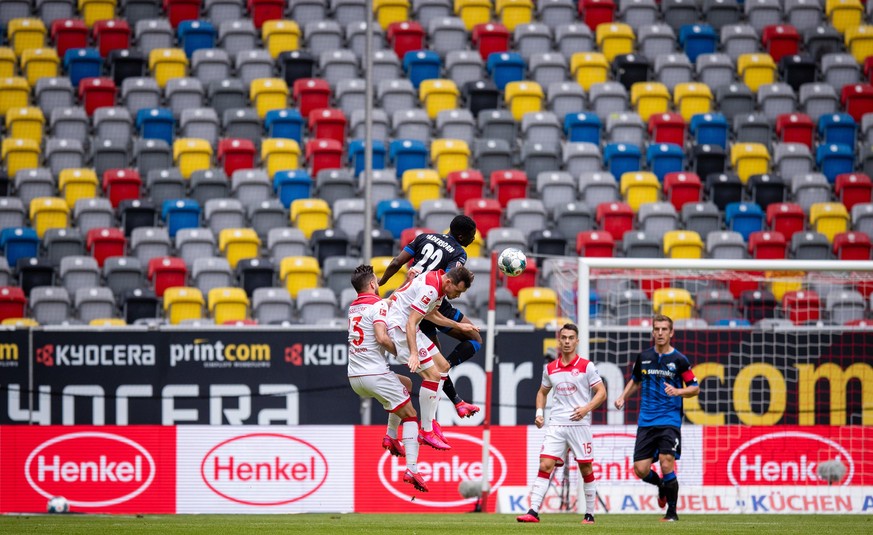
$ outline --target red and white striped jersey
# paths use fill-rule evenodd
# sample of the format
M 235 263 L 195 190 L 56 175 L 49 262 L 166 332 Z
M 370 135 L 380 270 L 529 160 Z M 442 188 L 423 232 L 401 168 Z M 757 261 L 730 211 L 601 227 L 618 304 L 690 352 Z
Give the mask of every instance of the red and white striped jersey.
M 411 310 L 415 310 L 425 316 L 439 305 L 444 295 L 442 284 L 442 277 L 445 272 L 441 270 L 437 270 L 424 273 L 397 289 L 391 296 L 393 302 L 388 317 L 388 324 L 389 328 L 399 327 L 402 331 L 406 332 L 406 324 L 409 318 Z
M 374 294 L 361 294 L 351 303 L 348 313 L 349 322 L 348 339 L 349 343 L 348 364 L 348 376 L 375 375 L 390 372 L 386 353 L 378 343 L 375 336 L 375 324 L 380 322 L 387 325 L 386 320 L 390 306 L 389 302 Z
M 570 417 L 576 408 L 588 404 L 591 400 L 593 387 L 602 381 L 593 363 L 576 355 L 575 359 L 568 365 L 564 366 L 559 358 L 545 365 L 542 380 L 542 386 L 553 390 L 553 399 L 549 417 L 549 425 L 590 425 L 592 420 L 590 412 L 580 421 L 571 421 Z

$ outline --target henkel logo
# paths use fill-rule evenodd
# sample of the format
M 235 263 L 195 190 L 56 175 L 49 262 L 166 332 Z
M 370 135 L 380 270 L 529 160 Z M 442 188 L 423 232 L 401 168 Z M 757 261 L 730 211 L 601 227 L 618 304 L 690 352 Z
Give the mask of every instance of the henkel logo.
M 780 431 L 759 436 L 750 440 L 736 449 L 730 457 L 727 465 L 728 477 L 732 485 L 756 485 L 825 483 L 817 474 L 817 467 L 819 463 L 838 459 L 847 467 L 846 474 L 840 484 L 848 486 L 854 474 L 854 462 L 848 451 L 836 442 L 816 434 L 798 431 Z
M 568 382 L 563 382 L 556 385 L 555 389 L 556 393 L 565 396 L 570 396 L 576 393 L 577 389 L 576 385 L 572 383 Z
M 231 438 L 213 447 L 204 457 L 201 463 L 201 476 L 208 487 L 219 496 L 236 503 L 255 506 L 273 506 L 286 504 L 303 499 L 313 494 L 325 483 L 328 473 L 328 463 L 322 452 L 308 442 L 292 436 L 272 433 L 252 433 Z
M 452 446 L 452 450 L 440 453 L 439 461 L 424 461 L 421 454 L 424 448 L 420 450 L 417 466 L 431 493 L 436 494 L 448 489 L 445 495 L 458 496 L 458 486 L 464 480 L 482 480 L 482 440 L 465 434 L 443 431 Z M 401 481 L 406 469 L 405 458 L 392 457 L 387 451 L 380 458 L 378 468 L 379 480 L 386 489 L 396 497 L 407 502 L 414 498 L 417 505 L 440 508 L 461 506 L 474 503 L 476 499 L 461 499 L 453 501 L 436 501 L 423 499 L 424 494 L 416 492 L 410 484 Z M 490 456 L 488 480 L 493 490 L 501 486 L 506 479 L 508 466 L 503 455 L 492 443 L 490 447 Z
M 104 507 L 116 505 L 132 499 L 144 492 L 153 481 L 156 471 L 154 459 L 145 448 L 129 438 L 105 432 L 78 432 L 62 435 L 45 441 L 34 449 L 27 458 L 24 466 L 26 481 L 36 492 L 47 498 L 59 495 L 65 496 L 73 507 Z

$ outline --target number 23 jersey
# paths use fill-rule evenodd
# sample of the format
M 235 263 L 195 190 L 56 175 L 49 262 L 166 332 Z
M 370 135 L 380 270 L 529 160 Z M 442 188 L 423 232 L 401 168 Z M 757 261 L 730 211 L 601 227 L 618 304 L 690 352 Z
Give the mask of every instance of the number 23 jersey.
M 453 236 L 443 234 L 427 233 L 418 236 L 403 249 L 413 257 L 412 266 L 422 272 L 439 270 L 448 271 L 459 265 L 464 265 L 467 260 L 467 254 L 463 247 Z

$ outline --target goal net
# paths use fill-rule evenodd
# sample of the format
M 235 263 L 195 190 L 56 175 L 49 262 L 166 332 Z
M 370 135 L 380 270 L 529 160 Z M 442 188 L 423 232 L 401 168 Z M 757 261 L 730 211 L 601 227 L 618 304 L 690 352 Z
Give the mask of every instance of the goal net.
M 594 414 L 594 424 L 607 431 L 595 431 L 596 467 L 599 485 L 643 485 L 627 470 L 639 408 L 638 393 L 620 412 L 612 405 L 628 381 L 636 355 L 652 345 L 650 318 L 660 312 L 674 319 L 674 346 L 689 357 L 701 388 L 699 397 L 684 400 L 683 455 L 679 468 L 683 484 L 703 486 L 772 486 L 873 485 L 873 452 L 870 448 L 873 420 L 873 323 L 870 312 L 873 289 L 873 262 L 643 259 L 627 258 L 544 258 L 542 274 L 558 296 L 558 316 L 571 319 L 580 326 L 580 352 L 596 363 L 607 387 L 609 401 Z

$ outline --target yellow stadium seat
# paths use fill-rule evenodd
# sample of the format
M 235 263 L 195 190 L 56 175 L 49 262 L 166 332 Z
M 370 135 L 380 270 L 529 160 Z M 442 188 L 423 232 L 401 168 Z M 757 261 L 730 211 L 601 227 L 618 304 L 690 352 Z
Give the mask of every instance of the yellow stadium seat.
M 469 168 L 469 160 L 471 152 L 468 145 L 465 141 L 457 139 L 437 139 L 432 141 L 431 146 L 431 160 L 436 167 L 440 178 L 445 180 L 449 173 L 457 171 L 462 171 Z
M 845 205 L 839 202 L 814 203 L 810 208 L 810 225 L 815 231 L 825 235 L 832 244 L 836 234 L 848 231 L 850 219 L 849 213 Z
M 775 83 L 776 65 L 770 54 L 750 53 L 750 54 L 741 54 L 737 60 L 737 73 L 742 80 L 753 92 L 757 92 L 758 88 L 762 85 Z
M 639 211 L 639 207 L 643 204 L 649 203 L 658 202 L 661 185 L 656 175 L 650 172 L 635 171 L 622 174 L 620 178 L 620 188 L 621 194 L 625 201 L 635 213 Z
M 472 258 L 481 257 L 482 255 L 484 244 L 484 240 L 479 230 L 476 230 L 475 236 L 473 241 L 468 245 L 464 249 L 468 256 Z M 448 233 L 449 229 L 444 229 L 444 233 Z
M 260 78 L 252 81 L 250 88 L 250 99 L 255 106 L 260 117 L 263 119 L 269 111 L 287 108 L 287 103 L 289 91 L 287 84 L 284 79 L 278 78 Z
M 419 98 L 423 104 L 426 111 L 431 119 L 436 119 L 437 115 L 440 111 L 456 109 L 458 106 L 458 100 L 460 93 L 454 81 L 447 79 L 429 79 L 422 82 L 419 88 Z
M 401 22 L 409 20 L 409 12 L 410 4 L 409 0 L 373 0 L 373 8 L 377 21 L 383 29 L 387 31 L 388 27 L 393 23 L 397 22 Z
M 709 113 L 712 107 L 713 97 L 712 91 L 706 84 L 700 83 L 680 83 L 675 86 L 673 90 L 674 107 L 679 111 L 685 121 L 689 123 L 693 115 Z
M 529 287 L 520 289 L 517 296 L 518 310 L 521 318 L 528 323 L 535 324 L 545 318 L 552 318 L 557 316 L 557 294 L 553 289 L 544 287 Z
M 21 317 L 11 317 L 3 319 L 0 325 L 6 326 L 17 327 L 37 327 L 41 324 L 35 320 L 31 318 Z
M 327 202 L 321 199 L 298 199 L 291 202 L 290 217 L 293 225 L 303 232 L 303 234 L 309 239 L 314 231 L 323 229 L 330 228 L 331 224 L 331 209 Z
M 596 42 L 598 47 L 606 57 L 607 61 L 612 62 L 617 55 L 629 54 L 634 51 L 635 41 L 635 35 L 633 29 L 630 25 L 621 23 L 605 23 L 597 26 L 596 31 Z
M 380 286 L 379 290 L 381 297 L 386 297 L 392 292 L 404 284 L 406 280 L 407 272 L 407 265 L 403 265 L 389 280 L 386 284 Z M 381 256 L 383 257 L 375 257 L 370 260 L 373 266 L 376 277 L 380 280 L 384 273 L 393 258 L 391 257 Z
M 99 182 L 96 173 L 93 169 L 63 169 L 59 175 L 58 189 L 70 209 L 74 208 L 76 201 L 80 199 L 91 198 L 97 197 Z
M 664 256 L 668 258 L 675 258 L 698 259 L 703 257 L 704 244 L 702 238 L 697 232 L 688 230 L 675 230 L 666 232 L 663 238 L 663 248 Z
M 594 52 L 577 52 L 571 58 L 571 71 L 573 76 L 587 93 L 593 84 L 607 82 L 610 69 L 610 64 L 603 54 Z
M 89 326 L 106 327 L 123 327 L 127 325 L 124 319 L 116 318 L 97 318 L 90 321 Z
M 736 173 L 745 185 L 751 175 L 760 174 L 766 174 L 769 170 L 770 155 L 766 146 L 758 143 L 736 143 L 732 146 L 730 157 L 732 165 Z
M 636 82 L 631 87 L 631 99 L 632 105 L 636 107 L 638 113 L 643 121 L 648 121 L 652 115 L 666 113 L 669 109 L 669 105 L 671 100 L 669 91 L 665 84 L 654 82 Z
M 24 77 L 8 77 L 0 80 L 0 115 L 5 115 L 10 109 L 26 107 L 29 105 L 30 85 Z
M 266 166 L 269 175 L 272 179 L 276 172 L 286 170 L 295 170 L 299 168 L 300 148 L 297 142 L 293 139 L 273 138 L 266 138 L 262 140 L 261 149 L 261 160 Z
M 675 321 L 682 319 L 688 319 L 692 317 L 694 302 L 691 295 L 687 290 L 679 288 L 659 288 L 653 292 L 653 306 L 655 314 L 663 314 L 668 316 Z
M 0 78 L 14 77 L 16 72 L 17 59 L 16 55 L 12 48 L 8 47 L 0 47 Z
M 115 18 L 116 6 L 116 0 L 78 0 L 79 11 L 86 24 L 90 28 L 97 22 L 103 20 L 111 20 Z
M 765 273 L 765 277 L 768 282 L 769 289 L 776 299 L 776 301 L 781 303 L 784 296 L 787 292 L 803 290 L 803 282 L 804 274 L 801 272 L 793 272 L 769 271 Z
M 827 18 L 831 21 L 831 25 L 842 34 L 850 28 L 858 27 L 861 23 L 864 10 L 863 3 L 859 0 L 826 0 L 825 5 L 825 11 Z
M 15 108 L 8 110 L 5 119 L 6 133 L 10 138 L 19 139 L 29 139 L 41 144 L 45 122 L 45 117 L 41 109 L 37 107 L 25 107 L 23 108 Z
M 194 287 L 187 287 L 178 286 L 165 289 L 163 297 L 163 306 L 165 315 L 171 325 L 176 325 L 185 320 L 202 319 L 204 302 L 203 296 L 200 290 Z
M 507 84 L 504 91 L 504 98 L 515 120 L 520 122 L 526 113 L 541 111 L 544 98 L 544 93 L 542 87 L 537 82 L 523 81 L 516 81 Z
M 434 200 L 442 198 L 442 188 L 443 182 L 436 170 L 428 169 L 411 169 L 404 172 L 402 176 L 402 189 L 406 197 L 417 211 L 425 200 Z
M 173 144 L 173 157 L 176 167 L 178 167 L 183 177 L 187 179 L 196 171 L 209 169 L 212 161 L 213 148 L 207 140 L 196 138 L 177 138 Z
M 149 54 L 149 68 L 153 76 L 160 87 L 164 88 L 169 80 L 175 78 L 181 78 L 187 76 L 188 59 L 183 49 L 175 48 L 166 48 L 162 49 L 153 49 Z
M 280 266 L 280 278 L 283 282 L 292 298 L 296 299 L 298 292 L 303 289 L 316 288 L 319 286 L 319 278 L 321 273 L 317 259 L 313 257 L 305 256 L 290 256 L 282 259 Z
M 527 24 L 531 22 L 534 5 L 531 0 L 496 0 L 495 9 L 496 13 L 499 17 L 502 24 L 512 33 L 519 24 Z
M 51 228 L 67 228 L 69 220 L 69 207 L 64 199 L 56 197 L 40 197 L 32 199 L 29 209 L 29 214 L 31 225 L 36 231 L 38 236 L 42 238 L 47 230 Z
M 476 25 L 487 23 L 491 21 L 491 16 L 492 2 L 489 0 L 454 0 L 454 13 L 461 18 L 465 25 L 468 31 L 472 31 Z
M 222 325 L 228 321 L 238 321 L 248 319 L 249 298 L 243 289 L 234 287 L 219 287 L 210 289 L 207 295 L 208 308 L 210 314 L 217 325 Z
M 873 26 L 869 25 L 861 25 L 863 26 L 850 27 L 845 30 L 845 44 L 850 53 L 851 53 L 858 63 L 863 64 L 865 60 L 868 56 L 873 56 Z
M 299 25 L 293 20 L 269 20 L 263 23 L 262 32 L 262 39 L 272 57 L 276 59 L 282 52 L 298 50 L 300 37 L 301 33 Z
M 7 29 L 7 33 L 8 41 L 11 45 L 16 55 L 21 56 L 25 50 L 44 48 L 45 44 L 45 40 L 47 33 L 46 27 L 42 20 L 38 18 L 19 18 L 10 20 Z
M 227 228 L 222 230 L 219 235 L 219 249 L 224 255 L 231 267 L 235 269 L 239 261 L 244 259 L 255 258 L 259 257 L 260 239 L 255 230 L 250 228 Z
M 40 147 L 38 143 L 31 139 L 21 139 L 7 138 L 2 141 L 0 152 L 2 155 L 2 159 L 6 166 L 8 176 L 13 177 L 20 169 L 30 169 L 39 167 L 40 151 Z
M 39 79 L 46 78 L 57 77 L 60 59 L 55 49 L 51 48 L 36 48 L 23 51 L 21 58 L 21 70 L 30 85 L 34 87 Z

